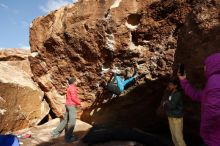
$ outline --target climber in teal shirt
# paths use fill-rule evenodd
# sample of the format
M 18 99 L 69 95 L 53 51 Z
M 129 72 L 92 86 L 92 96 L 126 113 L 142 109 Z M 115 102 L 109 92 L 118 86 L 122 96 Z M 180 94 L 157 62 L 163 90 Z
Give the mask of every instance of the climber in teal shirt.
M 125 87 L 134 81 L 135 81 L 135 80 L 138 76 L 137 71 L 135 70 L 132 77 L 127 78 L 129 79 L 124 79 L 118 74 L 114 73 L 114 77 L 113 78 L 110 82 L 111 83 L 107 83 L 107 89 L 117 95 L 119 95 L 124 91 Z M 127 72 L 125 71 L 124 73 L 123 71 L 121 75 L 124 77 L 128 76 L 127 75 Z M 115 82 L 116 80 L 116 84 Z
M 125 80 L 120 77 L 121 76 L 116 75 L 115 78 L 117 82 L 117 86 L 119 87 L 121 93 L 122 92 L 123 92 L 126 85 L 127 85 L 136 79 L 134 78 L 136 77 L 131 77 Z

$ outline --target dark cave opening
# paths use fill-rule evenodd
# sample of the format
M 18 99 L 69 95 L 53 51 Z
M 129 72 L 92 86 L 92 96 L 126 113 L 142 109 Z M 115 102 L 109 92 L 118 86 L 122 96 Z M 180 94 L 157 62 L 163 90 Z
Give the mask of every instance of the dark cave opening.
M 142 15 L 138 14 L 130 14 L 127 19 L 127 23 L 133 26 L 139 25 Z

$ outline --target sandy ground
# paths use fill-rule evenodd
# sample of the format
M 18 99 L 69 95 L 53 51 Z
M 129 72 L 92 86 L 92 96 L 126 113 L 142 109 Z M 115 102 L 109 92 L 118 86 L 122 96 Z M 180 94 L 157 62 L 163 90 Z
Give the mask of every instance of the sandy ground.
M 75 146 L 86 146 L 86 144 L 83 144 L 81 141 L 77 141 L 73 143 L 69 144 L 64 141 L 64 132 L 62 133 L 60 137 L 55 139 L 51 138 L 51 136 L 50 132 L 58 125 L 59 121 L 59 119 L 55 119 L 43 125 L 34 127 L 28 129 L 24 129 L 16 132 L 14 134 L 18 135 L 21 134 L 29 134 L 32 136 L 29 138 L 21 138 L 19 139 L 21 144 L 19 145 L 24 146 L 65 146 L 63 145 L 68 146 L 68 145 Z M 74 133 L 77 137 L 82 138 L 91 127 L 92 126 L 88 124 L 81 121 L 77 120 L 75 130 L 74 128 Z

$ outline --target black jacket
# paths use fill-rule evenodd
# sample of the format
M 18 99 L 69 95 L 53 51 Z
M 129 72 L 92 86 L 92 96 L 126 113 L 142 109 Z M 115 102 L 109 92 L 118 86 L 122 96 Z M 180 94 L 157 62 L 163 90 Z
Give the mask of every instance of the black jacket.
M 166 97 L 164 97 L 165 101 L 164 107 L 166 111 L 167 116 L 170 117 L 178 117 L 176 118 L 180 117 L 179 118 L 183 116 L 183 109 L 182 92 L 177 90 L 176 92 L 172 93 L 165 94 Z

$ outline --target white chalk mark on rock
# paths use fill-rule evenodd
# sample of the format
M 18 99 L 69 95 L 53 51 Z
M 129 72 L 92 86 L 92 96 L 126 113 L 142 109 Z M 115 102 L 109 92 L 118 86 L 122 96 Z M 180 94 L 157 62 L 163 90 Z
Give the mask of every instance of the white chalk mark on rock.
M 139 25 L 132 25 L 127 22 L 125 24 L 127 27 L 128 28 L 132 30 L 133 30 L 137 29 Z
M 32 53 L 31 54 L 32 57 L 35 57 L 40 54 L 38 52 L 34 52 Z
M 7 110 L 3 109 L 0 109 L 0 114 L 3 115 L 4 115 Z
M 119 7 L 120 4 L 122 0 L 116 0 L 112 6 L 109 8 L 111 9 Z
M 106 32 L 106 41 L 107 39 L 106 44 L 106 48 L 111 51 L 115 51 L 115 39 L 113 34 L 107 34 Z

